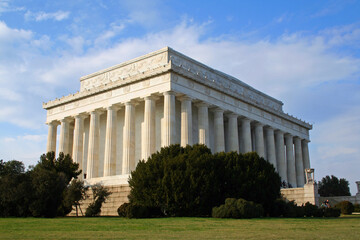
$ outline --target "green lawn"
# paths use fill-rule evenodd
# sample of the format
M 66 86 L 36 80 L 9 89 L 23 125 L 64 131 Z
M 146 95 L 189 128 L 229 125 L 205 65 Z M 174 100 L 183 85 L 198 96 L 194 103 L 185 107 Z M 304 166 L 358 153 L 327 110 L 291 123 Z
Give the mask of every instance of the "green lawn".
M 173 218 L 151 219 L 127 219 L 116 217 L 82 218 L 71 217 L 51 219 L 21 218 L 0 218 L 0 239 L 201 239 L 306 239 L 360 239 L 360 216 L 351 215 L 351 216 L 336 218 L 324 218 L 320 219 L 312 218 L 297 219 L 269 218 L 244 220 L 224 219 L 202 218 Z

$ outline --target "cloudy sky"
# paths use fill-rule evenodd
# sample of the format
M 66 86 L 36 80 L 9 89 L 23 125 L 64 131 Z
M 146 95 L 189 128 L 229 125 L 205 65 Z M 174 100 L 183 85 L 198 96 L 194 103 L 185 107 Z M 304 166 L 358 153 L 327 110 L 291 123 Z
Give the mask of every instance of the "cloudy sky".
M 360 1 L 333 1 L 242 1 L 232 0 L 212 1 L 112 0 L 76 0 L 50 1 L 28 0 L 0 0 L 0 160 L 22 160 L 26 165 L 35 164 L 46 149 L 47 127 L 45 123 L 46 113 L 41 103 L 79 91 L 79 77 L 168 46 L 212 67 L 229 74 L 284 102 L 284 111 L 305 120 L 313 125 L 310 147 L 311 162 L 317 181 L 327 174 L 349 179 L 352 193 L 356 193 L 355 181 L 360 179 Z

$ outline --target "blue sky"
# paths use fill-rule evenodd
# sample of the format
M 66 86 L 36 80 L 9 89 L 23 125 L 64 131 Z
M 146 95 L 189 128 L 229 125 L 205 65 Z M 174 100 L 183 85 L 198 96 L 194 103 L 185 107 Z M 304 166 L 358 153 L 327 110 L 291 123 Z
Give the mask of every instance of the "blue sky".
M 317 180 L 326 175 L 332 174 L 350 180 L 352 194 L 356 193 L 355 181 L 360 179 L 360 1 L 354 1 L 190 1 L 133 0 L 115 1 L 44 1 L 30 0 L 22 1 L 0 0 L 0 159 L 8 160 L 15 159 L 23 161 L 26 165 L 35 164 L 46 148 L 47 127 L 45 123 L 46 113 L 41 103 L 79 91 L 79 77 L 164 47 L 168 46 L 210 66 L 238 78 L 252 86 L 284 102 L 284 111 L 314 124 L 314 128 L 310 133 L 311 140 L 310 147 L 311 162 Z

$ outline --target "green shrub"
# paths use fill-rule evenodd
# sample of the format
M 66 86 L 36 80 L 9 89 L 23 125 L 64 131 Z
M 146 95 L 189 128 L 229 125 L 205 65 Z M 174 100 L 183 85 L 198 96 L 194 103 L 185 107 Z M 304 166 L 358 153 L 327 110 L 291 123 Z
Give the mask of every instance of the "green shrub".
M 316 206 L 311 204 L 308 202 L 303 206 L 297 206 L 294 201 L 287 201 L 283 199 L 277 199 L 274 203 L 272 211 L 270 212 L 270 216 L 272 217 L 276 217 L 301 218 L 305 216 L 306 217 L 323 217 L 324 215 L 324 210 Z
M 247 201 L 243 199 L 227 198 L 224 205 L 220 205 L 219 207 L 214 207 L 212 210 L 212 217 L 219 218 L 255 218 L 263 216 L 263 209 L 261 205 L 250 201 Z
M 340 209 L 342 214 L 352 214 L 353 210 L 354 212 L 354 207 L 352 203 L 348 201 L 344 201 L 337 203 L 334 207 L 338 209 Z
M 304 205 L 304 213 L 306 217 L 311 217 L 319 215 L 318 211 L 318 207 L 317 206 L 312 204 L 308 202 Z
M 352 212 L 360 212 L 360 204 L 354 204 L 354 211 Z
M 93 202 L 89 204 L 88 208 L 86 210 L 85 215 L 86 217 L 90 217 L 99 216 L 101 212 L 101 209 L 102 205 L 106 200 L 111 193 L 110 191 L 103 186 L 99 184 L 96 184 L 92 186 L 91 187 L 93 194 Z
M 128 203 L 123 203 L 118 209 L 118 214 L 120 217 L 135 218 L 145 218 L 162 217 L 164 216 L 160 209 L 161 208 L 153 207 L 149 207 Z
M 126 217 L 128 216 L 129 206 L 130 208 L 130 203 L 123 203 L 117 210 L 119 216 L 122 217 Z
M 339 217 L 341 213 L 341 210 L 336 208 L 323 208 L 323 213 L 324 217 Z
M 255 153 L 239 154 L 235 152 L 225 153 L 211 154 L 210 149 L 203 145 L 188 146 L 184 148 L 179 145 L 173 145 L 164 148 L 154 154 L 146 161 L 140 161 L 135 170 L 131 174 L 129 182 L 131 190 L 129 199 L 132 204 L 143 206 L 151 206 L 162 209 L 169 216 L 207 216 L 211 215 L 212 207 L 221 205 L 227 198 L 241 198 L 261 204 L 266 209 L 270 209 L 273 203 L 280 195 L 280 178 L 272 165 Z
M 284 215 L 287 207 L 286 206 L 286 201 L 280 198 L 277 198 L 273 203 L 269 212 L 269 215 L 272 217 L 279 217 Z

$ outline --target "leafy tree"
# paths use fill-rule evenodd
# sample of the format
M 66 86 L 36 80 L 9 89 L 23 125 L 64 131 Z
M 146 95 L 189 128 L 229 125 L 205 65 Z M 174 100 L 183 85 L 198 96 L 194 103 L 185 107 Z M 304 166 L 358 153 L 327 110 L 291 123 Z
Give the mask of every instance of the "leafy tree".
M 152 155 L 147 162 L 141 160 L 137 165 L 136 170 L 131 173 L 129 184 L 131 188 L 131 192 L 129 198 L 131 204 L 155 208 L 161 208 L 164 213 L 171 216 L 209 216 L 213 207 L 224 203 L 226 198 L 240 198 L 262 204 L 267 211 L 271 205 L 280 195 L 280 178 L 273 166 L 255 153 L 239 154 L 235 152 L 225 153 L 211 154 L 210 149 L 203 145 L 188 146 L 183 148 L 178 145 L 171 145 L 171 146 L 163 148 L 159 152 Z
M 327 175 L 327 176 L 322 178 L 322 180 L 317 184 L 319 185 L 318 192 L 322 197 L 343 196 L 350 196 L 349 182 L 345 179 L 340 177 L 340 181 L 336 176 L 332 175 L 331 176 L 331 177 Z
M 42 155 L 38 163 L 31 172 L 31 180 L 33 187 L 33 194 L 34 198 L 30 205 L 30 210 L 33 216 L 38 217 L 48 217 L 63 216 L 66 212 L 62 206 L 64 194 L 64 191 L 72 178 L 76 178 L 82 172 L 78 168 L 78 164 L 72 162 L 70 155 L 65 155 L 61 152 L 56 160 L 54 152 L 50 152 Z
M 13 216 L 18 217 L 25 217 L 30 215 L 29 208 L 29 203 L 31 200 L 31 196 L 32 192 L 30 175 L 27 173 L 25 173 L 25 168 L 22 162 L 14 160 L 6 162 L 0 161 L 0 216 L 5 217 Z
M 76 216 L 78 216 L 78 207 L 83 215 L 82 211 L 80 207 L 80 201 L 85 200 L 88 196 L 87 194 L 88 186 L 84 186 L 84 181 L 77 179 L 73 179 L 64 192 L 64 197 L 62 206 L 63 210 L 63 215 L 68 215 L 66 214 L 70 213 L 73 208 L 73 206 L 75 206 L 76 212 Z
M 85 216 L 88 217 L 100 216 L 101 210 L 102 205 L 106 200 L 111 193 L 110 191 L 103 186 L 99 184 L 96 184 L 92 186 L 91 187 L 93 194 L 93 202 L 91 203 L 90 204 L 86 210 Z

